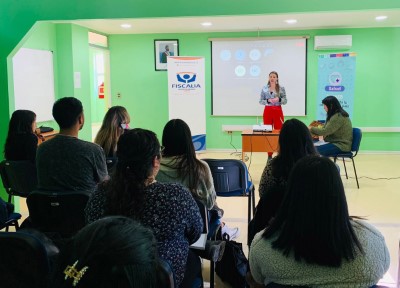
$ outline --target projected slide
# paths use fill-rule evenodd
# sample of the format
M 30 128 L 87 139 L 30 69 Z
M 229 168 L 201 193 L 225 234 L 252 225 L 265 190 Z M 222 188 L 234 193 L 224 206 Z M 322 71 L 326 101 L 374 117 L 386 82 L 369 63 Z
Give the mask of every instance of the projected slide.
M 263 114 L 264 107 L 259 104 L 260 93 L 263 86 L 267 84 L 269 72 L 274 71 L 278 72 L 280 85 L 285 87 L 288 101 L 282 108 L 285 116 L 305 116 L 306 90 L 306 38 L 288 39 L 248 39 L 244 38 L 236 40 L 212 39 L 212 114 L 216 116 L 259 116 Z

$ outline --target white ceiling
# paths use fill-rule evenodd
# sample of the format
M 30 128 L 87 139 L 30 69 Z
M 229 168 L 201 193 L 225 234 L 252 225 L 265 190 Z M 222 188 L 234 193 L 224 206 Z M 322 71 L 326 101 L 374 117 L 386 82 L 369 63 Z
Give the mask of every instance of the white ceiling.
M 354 11 L 312 13 L 261 15 L 221 16 L 214 16 L 210 17 L 206 16 L 192 17 L 166 18 L 114 19 L 83 20 L 67 21 L 105 34 L 139 34 L 162 33 L 190 33 L 215 32 L 267 31 L 282 30 L 334 29 L 335 28 L 360 28 L 383 27 L 400 27 L 400 9 L 393 10 L 376 10 Z M 383 15 L 389 16 L 386 20 L 378 22 L 374 17 Z M 297 24 L 288 24 L 284 21 L 290 19 L 297 19 Z M 129 23 L 132 27 L 128 29 L 122 29 L 119 25 Z M 212 26 L 204 27 L 200 24 L 203 22 L 212 22 Z M 52 21 L 56 23 L 65 23 L 66 21 Z

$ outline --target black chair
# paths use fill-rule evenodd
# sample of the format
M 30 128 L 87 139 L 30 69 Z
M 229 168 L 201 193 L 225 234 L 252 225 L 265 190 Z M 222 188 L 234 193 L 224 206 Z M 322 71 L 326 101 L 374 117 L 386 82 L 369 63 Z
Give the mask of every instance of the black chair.
M 203 203 L 196 199 L 195 200 L 199 208 L 200 213 L 203 220 L 203 229 L 202 233 L 208 234 L 209 230 L 208 224 L 209 224 L 208 210 L 207 209 Z M 210 260 L 210 288 L 214 288 L 215 276 L 215 262 Z M 212 239 L 207 239 L 210 240 Z
M 3 160 L 0 164 L 0 172 L 4 188 L 9 195 L 8 200 L 10 204 L 13 196 L 27 197 L 32 190 L 36 189 L 37 183 L 37 173 L 35 164 L 30 161 L 13 161 Z
M 9 227 L 11 226 L 15 227 L 15 230 L 17 230 L 19 229 L 19 225 L 18 220 L 22 219 L 21 218 L 21 214 L 17 213 L 11 213 L 8 217 L 8 219 L 4 222 L 0 223 L 0 230 L 4 229 L 5 228 L 7 232 L 9 231 Z
M 15 227 L 15 231 L 19 229 L 19 225 L 18 220 L 21 219 L 21 214 L 17 213 L 14 213 L 14 206 L 12 203 L 8 203 L 4 201 L 4 200 L 0 198 L 0 230 L 4 229 L 5 227 L 6 231 L 9 231 L 9 227 L 11 226 Z
M 249 179 L 249 174 L 246 165 L 242 161 L 234 159 L 201 159 L 207 162 L 211 170 L 212 175 L 217 196 L 222 197 L 230 197 L 243 196 L 248 197 L 248 221 L 249 223 L 253 214 L 254 217 L 255 205 L 255 189 L 253 183 Z
M 48 280 L 50 269 L 50 265 L 48 255 L 44 246 L 39 239 L 32 235 L 20 232 L 0 232 L 0 274 L 2 275 L 0 285 L 2 287 L 36 288 L 43 288 L 48 287 Z
M 83 227 L 85 226 L 85 216 L 84 212 L 89 196 L 89 192 L 73 191 L 54 192 L 50 191 L 40 191 L 36 190 L 29 194 L 27 200 L 27 204 L 29 212 L 29 222 L 28 227 L 31 226 L 48 235 L 52 233 L 58 234 L 63 238 L 67 238 L 72 236 Z
M 353 128 L 353 137 L 351 150 L 350 152 L 337 154 L 331 156 L 334 158 L 334 162 L 336 162 L 337 158 L 342 158 L 346 176 L 346 179 L 348 179 L 348 176 L 345 162 L 345 158 L 351 159 L 353 164 L 354 171 L 358 189 L 359 187 L 358 177 L 357 174 L 354 159 L 357 156 L 359 149 L 362 137 L 362 133 L 361 129 L 357 128 Z

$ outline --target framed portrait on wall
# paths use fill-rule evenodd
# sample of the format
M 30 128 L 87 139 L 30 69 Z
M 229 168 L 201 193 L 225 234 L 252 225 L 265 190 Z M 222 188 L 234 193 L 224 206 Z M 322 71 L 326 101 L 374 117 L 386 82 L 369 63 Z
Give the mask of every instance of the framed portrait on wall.
M 162 39 L 164 40 L 157 39 L 159 40 L 154 40 L 155 66 L 155 70 L 158 71 L 163 71 L 167 70 L 167 57 L 170 56 L 179 56 L 179 41 L 176 39 Z

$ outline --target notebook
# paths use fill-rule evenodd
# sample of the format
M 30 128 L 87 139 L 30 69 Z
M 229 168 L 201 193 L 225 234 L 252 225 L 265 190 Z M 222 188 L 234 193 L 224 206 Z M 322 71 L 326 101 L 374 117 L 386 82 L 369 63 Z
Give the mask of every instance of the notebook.
M 194 243 L 189 246 L 190 248 L 204 250 L 205 248 L 207 237 L 207 233 L 203 233 L 199 236 L 201 237 Z

